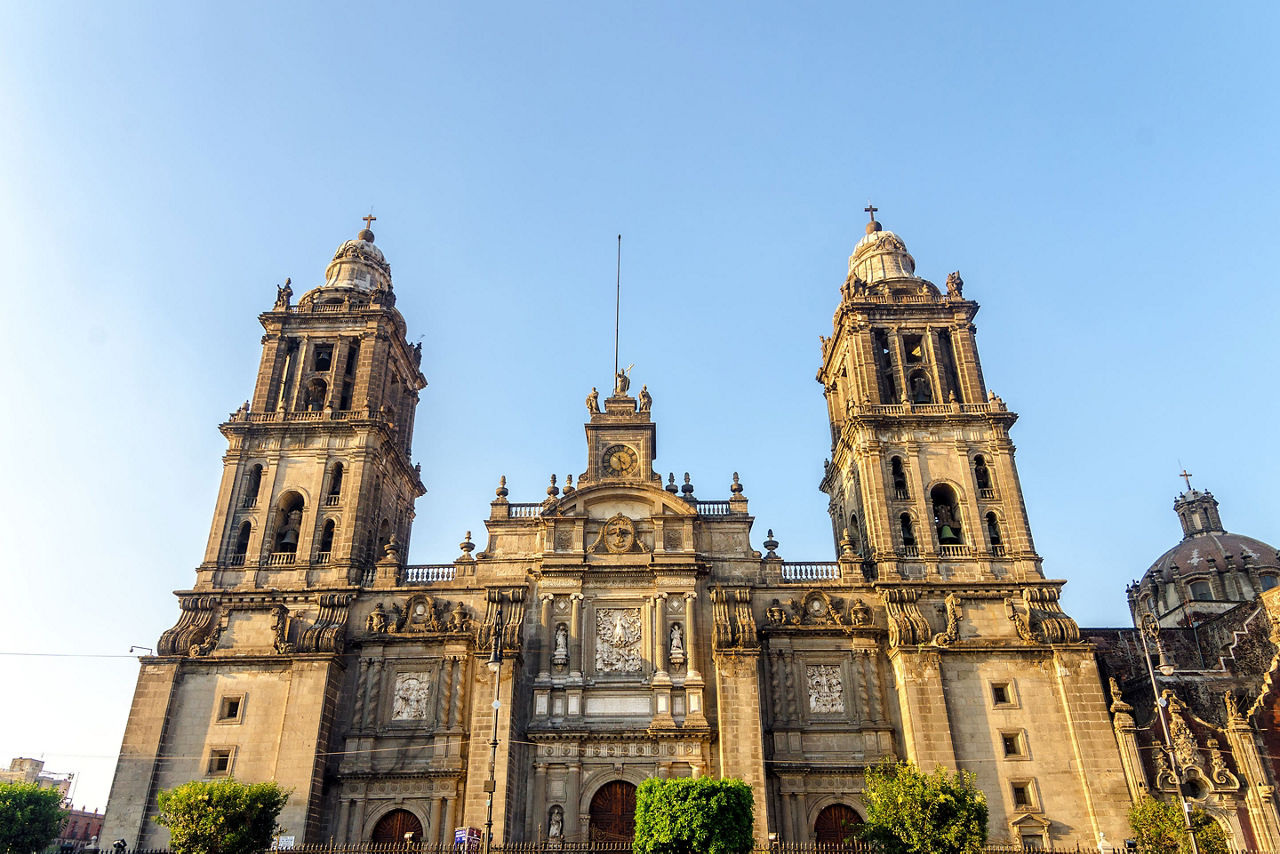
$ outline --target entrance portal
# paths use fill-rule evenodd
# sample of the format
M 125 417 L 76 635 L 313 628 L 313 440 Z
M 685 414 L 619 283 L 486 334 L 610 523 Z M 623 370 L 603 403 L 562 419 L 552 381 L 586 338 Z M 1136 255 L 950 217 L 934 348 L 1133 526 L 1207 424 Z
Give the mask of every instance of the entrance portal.
M 855 810 L 844 804 L 831 804 L 819 813 L 815 822 L 815 841 L 822 845 L 840 845 L 851 844 L 857 825 L 862 824 L 862 819 Z
M 403 845 L 409 842 L 416 845 L 422 842 L 422 825 L 419 819 L 411 813 L 402 809 L 395 809 L 383 816 L 375 826 L 370 842 L 375 844 L 392 845 Z M 411 838 L 406 839 L 406 834 L 412 834 Z
M 636 786 L 624 781 L 614 781 L 606 784 L 596 792 L 591 802 L 589 832 L 591 841 L 606 841 L 631 842 L 634 836 L 635 826 Z

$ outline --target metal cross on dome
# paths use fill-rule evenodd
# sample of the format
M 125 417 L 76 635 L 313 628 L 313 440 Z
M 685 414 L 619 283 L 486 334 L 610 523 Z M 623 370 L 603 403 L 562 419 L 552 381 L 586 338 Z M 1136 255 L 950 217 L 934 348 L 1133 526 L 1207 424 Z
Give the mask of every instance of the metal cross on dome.
M 1180 474 L 1184 479 L 1186 483 L 1188 492 L 1191 490 L 1190 477 L 1192 476 L 1184 467 Z
M 875 221 L 875 214 L 879 209 L 875 207 L 869 202 L 868 206 L 863 210 L 869 213 L 871 221 Z
M 371 230 L 371 222 L 377 219 L 372 213 L 364 218 L 362 218 L 366 224 L 366 230 Z

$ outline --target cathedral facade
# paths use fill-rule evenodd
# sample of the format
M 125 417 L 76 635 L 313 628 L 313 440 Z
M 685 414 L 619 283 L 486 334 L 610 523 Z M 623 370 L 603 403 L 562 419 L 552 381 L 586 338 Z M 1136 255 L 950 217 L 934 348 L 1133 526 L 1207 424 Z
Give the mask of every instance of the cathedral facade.
M 229 444 L 208 546 L 191 588 L 178 592 L 180 616 L 143 663 L 111 793 L 104 834 L 140 848 L 164 845 L 166 833 L 152 822 L 157 791 L 194 779 L 276 780 L 294 791 L 280 820 L 299 842 L 450 842 L 457 827 L 492 828 L 495 842 L 630 838 L 636 785 L 650 776 L 733 776 L 753 786 L 757 841 L 840 841 L 861 817 L 863 772 L 886 758 L 972 771 L 989 799 L 991 840 L 1045 848 L 1123 840 L 1130 799 L 1146 790 L 1141 744 L 1127 742 L 1115 723 L 1124 712 L 1097 645 L 1125 646 L 1109 636 L 1090 641 L 1058 604 L 1062 581 L 1045 578 L 1032 540 L 1009 433 L 1016 417 L 985 385 L 972 322 L 978 308 L 953 272 L 941 289 L 919 276 L 902 240 L 872 220 L 853 251 L 817 372 L 828 404 L 832 444 L 821 487 L 829 497 L 834 561 L 784 562 L 770 534 L 755 550 L 748 499 L 736 474 L 726 496 L 707 499 L 656 469 L 657 430 L 649 392 L 619 374 L 606 398 L 594 389 L 586 400 L 586 468 L 533 502 L 518 502 L 499 484 L 477 545 L 468 535 L 452 562 L 408 566 L 404 560 L 422 480 L 410 457 L 414 415 L 425 378 L 395 301 L 389 266 L 368 228 L 338 248 L 322 283 L 293 302 L 289 283 L 263 315 L 263 355 L 251 398 L 220 427 Z

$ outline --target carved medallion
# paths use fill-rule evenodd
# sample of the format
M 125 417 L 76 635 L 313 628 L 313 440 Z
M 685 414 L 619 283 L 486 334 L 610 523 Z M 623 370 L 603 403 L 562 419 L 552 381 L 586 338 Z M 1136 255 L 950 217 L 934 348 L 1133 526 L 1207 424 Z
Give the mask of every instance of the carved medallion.
M 397 675 L 394 690 L 392 720 L 425 720 L 428 716 L 428 701 L 430 693 L 429 673 L 402 673 Z
M 641 610 L 637 608 L 603 608 L 596 611 L 596 643 L 595 662 L 597 671 L 608 673 L 636 673 L 641 671 L 640 643 L 641 639 Z
M 593 553 L 608 553 L 617 554 L 646 551 L 644 547 L 637 538 L 634 521 L 619 512 L 604 523 L 591 549 Z

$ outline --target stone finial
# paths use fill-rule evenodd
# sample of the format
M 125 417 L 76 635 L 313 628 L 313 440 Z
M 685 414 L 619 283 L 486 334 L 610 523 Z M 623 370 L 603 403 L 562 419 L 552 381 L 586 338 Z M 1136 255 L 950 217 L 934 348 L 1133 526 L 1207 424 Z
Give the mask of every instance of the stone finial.
M 734 496 L 739 495 L 743 492 L 743 488 L 740 482 L 738 472 L 733 472 L 732 479 L 732 483 L 730 487 L 730 491 Z
M 573 484 L 573 474 L 567 474 L 565 480 L 565 484 L 563 488 L 563 492 L 566 496 L 574 492 L 575 488 Z
M 694 497 L 694 487 L 691 482 L 691 478 L 689 472 L 684 472 L 684 482 L 680 489 L 683 498 L 688 501 L 692 501 Z
M 393 533 L 387 543 L 383 546 L 384 556 L 383 560 L 392 561 L 398 563 L 400 558 L 400 547 L 397 539 Z
M 556 484 L 557 482 L 556 475 L 552 474 L 550 477 L 550 483 L 546 490 L 548 496 L 553 498 L 559 495 L 560 491 Z
M 767 530 L 767 539 L 762 543 L 767 551 L 764 559 L 778 559 L 779 557 L 776 552 L 779 543 L 774 537 L 774 533 L 771 528 Z
M 842 533 L 842 538 L 840 544 L 842 557 L 855 557 L 854 544 L 852 540 L 849 528 L 845 527 Z
M 500 477 L 500 483 L 498 487 L 494 492 L 499 500 L 505 500 L 510 491 L 507 488 L 505 475 Z
M 664 489 L 668 492 L 674 494 L 678 493 L 678 488 L 675 482 L 674 472 L 670 472 L 668 482 Z
M 462 542 L 459 545 L 462 552 L 461 559 L 468 560 L 472 560 L 471 553 L 475 550 L 475 545 L 471 538 L 471 531 L 467 531 Z

